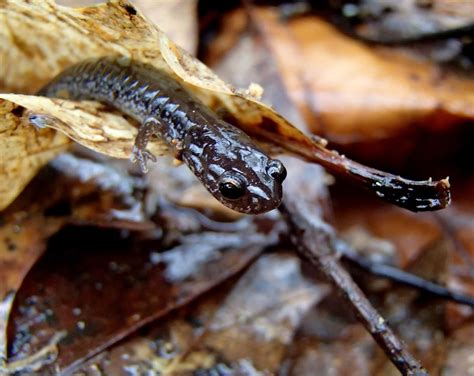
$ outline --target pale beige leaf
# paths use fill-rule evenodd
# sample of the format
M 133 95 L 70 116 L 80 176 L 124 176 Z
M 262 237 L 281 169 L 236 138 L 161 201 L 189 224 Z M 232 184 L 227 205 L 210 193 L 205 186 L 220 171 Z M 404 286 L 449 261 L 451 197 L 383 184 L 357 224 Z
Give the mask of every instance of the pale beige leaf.
M 133 3 L 137 5 L 138 9 L 145 15 L 163 31 L 178 45 L 191 54 L 195 54 L 197 50 L 198 40 L 197 0 L 133 0 Z
M 14 103 L 27 109 L 27 116 L 23 116 L 24 120 L 39 126 L 52 128 L 60 131 L 79 143 L 95 151 L 117 158 L 129 158 L 137 129 L 129 118 L 124 117 L 120 112 L 108 110 L 104 111 L 104 105 L 93 101 L 73 101 L 17 94 L 0 94 L 0 104 L 2 100 Z M 149 148 L 155 155 L 162 155 L 167 149 L 156 139 L 150 142 Z
M 109 55 L 121 55 L 147 63 L 180 79 L 204 102 L 214 107 L 225 107 L 238 121 L 243 128 L 250 129 L 264 117 L 270 117 L 272 122 L 281 123 L 283 127 L 295 132 L 291 125 L 273 111 L 243 91 L 239 92 L 221 80 L 206 66 L 177 46 L 153 24 L 139 14 L 130 2 L 112 1 L 106 4 L 78 9 L 59 6 L 52 1 L 34 0 L 27 2 L 16 0 L 5 0 L 0 8 L 0 19 L 3 26 L 0 30 L 0 91 L 9 92 L 34 93 L 64 68 L 87 58 Z M 136 135 L 136 124 L 98 103 L 54 100 L 31 96 L 1 94 L 5 108 L 16 108 L 5 101 L 27 108 L 28 113 L 40 116 L 42 125 L 59 130 L 86 147 L 113 157 L 128 158 Z M 3 207 L 15 197 L 37 170 L 39 165 L 24 166 L 18 181 L 19 189 L 8 191 L 8 198 L 2 194 Z M 153 153 L 160 154 L 164 149 L 156 142 L 149 147 Z M 44 155 L 43 164 L 54 155 Z M 304 135 L 296 132 L 304 140 Z
M 12 103 L 0 100 L 0 210 L 9 205 L 22 190 L 28 182 L 45 163 L 69 146 L 70 140 L 62 134 L 59 134 L 50 129 L 44 129 L 38 130 L 23 121 L 21 116 L 15 116 L 15 109 L 19 108 Z

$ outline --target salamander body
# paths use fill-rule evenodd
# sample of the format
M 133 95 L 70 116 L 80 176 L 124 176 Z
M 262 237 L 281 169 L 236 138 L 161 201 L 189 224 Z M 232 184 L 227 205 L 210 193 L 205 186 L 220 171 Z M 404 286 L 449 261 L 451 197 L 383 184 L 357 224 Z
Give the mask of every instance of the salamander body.
M 155 156 L 145 149 L 152 135 L 160 137 L 174 153 L 176 158 L 183 161 L 214 196 L 225 205 L 237 211 L 250 214 L 259 214 L 276 208 L 281 204 L 282 190 L 282 183 L 286 176 L 286 170 L 281 162 L 268 156 L 254 144 L 248 136 L 238 128 L 222 120 L 182 85 L 169 75 L 152 67 L 124 58 L 115 58 L 108 57 L 84 61 L 65 70 L 40 91 L 38 95 L 75 100 L 95 100 L 106 103 L 129 115 L 141 123 L 132 152 L 132 160 L 139 162 L 145 172 L 148 160 L 155 160 Z

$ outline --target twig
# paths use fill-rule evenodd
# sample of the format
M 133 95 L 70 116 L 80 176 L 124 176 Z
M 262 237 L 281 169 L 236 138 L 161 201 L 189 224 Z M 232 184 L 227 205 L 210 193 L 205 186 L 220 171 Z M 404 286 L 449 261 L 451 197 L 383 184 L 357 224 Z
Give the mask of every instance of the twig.
M 377 44 L 391 46 L 409 45 L 444 40 L 452 38 L 461 38 L 472 35 L 474 32 L 474 22 L 466 25 L 455 28 L 433 32 L 410 36 L 390 37 L 380 38 L 361 35 L 347 27 L 342 30 L 351 36 L 363 42 L 371 44 Z
M 451 201 L 451 196 L 449 178 L 438 180 L 429 179 L 420 181 L 408 179 L 367 166 L 352 160 L 334 150 L 326 148 L 325 143 L 295 131 L 295 134 L 279 134 L 256 127 L 252 130 L 244 129 L 258 141 L 271 140 L 270 144 L 279 146 L 284 150 L 309 162 L 321 165 L 329 172 L 357 186 L 362 187 L 383 200 L 414 212 L 439 210 L 448 206 Z
M 286 196 L 280 210 L 284 216 L 290 228 L 290 237 L 299 254 L 310 261 L 316 267 L 323 272 L 324 276 L 336 286 L 337 290 L 341 292 L 346 302 L 350 305 L 356 316 L 403 375 L 428 375 L 427 371 L 420 364 L 411 354 L 390 328 L 383 317 L 376 311 L 346 270 L 342 266 L 334 249 L 332 228 L 321 220 L 313 215 L 308 210 L 308 205 L 303 206 L 300 198 L 290 194 Z
M 420 181 L 407 179 L 363 165 L 324 147 L 319 145 L 313 145 L 312 154 L 305 155 L 306 159 L 319 164 L 326 168 L 329 172 L 368 190 L 375 194 L 380 198 L 386 201 L 415 212 L 420 211 L 430 211 L 439 210 L 448 206 L 451 201 L 449 179 L 447 178 L 437 181 L 431 179 Z M 300 153 L 302 154 L 307 151 L 301 149 Z
M 361 35 L 347 17 L 343 16 L 336 11 L 331 13 L 330 20 L 344 33 L 353 38 L 369 44 L 380 44 L 390 46 L 394 46 L 405 45 L 444 40 L 451 38 L 460 38 L 472 36 L 474 32 L 474 23 L 470 23 L 458 27 L 454 27 L 449 29 L 431 32 L 421 33 L 417 35 L 399 36 L 384 36 L 388 33 L 379 32 L 377 36 L 373 37 Z M 282 5 L 279 6 L 280 16 L 280 20 L 287 22 L 292 19 L 310 14 L 315 10 L 322 10 L 313 7 L 305 2 L 300 3 L 296 2 Z
M 340 240 L 336 239 L 336 245 L 338 252 L 342 254 L 342 258 L 350 263 L 371 274 L 379 277 L 386 278 L 404 285 L 415 288 L 421 291 L 437 297 L 449 300 L 460 304 L 464 304 L 469 306 L 474 307 L 474 297 L 457 292 L 413 274 L 397 268 L 393 266 L 384 264 L 376 263 L 359 254 L 346 243 Z

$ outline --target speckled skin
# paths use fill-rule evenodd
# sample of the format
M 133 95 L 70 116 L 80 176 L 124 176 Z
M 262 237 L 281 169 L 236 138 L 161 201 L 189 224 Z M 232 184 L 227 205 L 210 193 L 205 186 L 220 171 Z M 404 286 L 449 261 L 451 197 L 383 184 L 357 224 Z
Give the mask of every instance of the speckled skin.
M 174 79 L 165 73 L 141 63 L 134 62 L 124 58 L 102 58 L 83 62 L 66 69 L 38 93 L 43 96 L 71 99 L 90 99 L 107 103 L 136 119 L 142 124 L 135 142 L 132 159 L 139 162 L 145 172 L 147 160 L 156 158 L 145 149 L 149 139 L 154 134 L 163 139 L 174 153 L 177 158 L 185 162 L 202 183 L 217 199 L 230 208 L 243 213 L 258 214 L 277 208 L 281 204 L 282 183 L 287 173 L 280 161 L 272 159 L 254 145 L 251 139 L 239 129 L 220 119 L 209 109 Z M 237 184 L 241 189 L 237 199 L 226 191 L 222 184 L 233 187 Z

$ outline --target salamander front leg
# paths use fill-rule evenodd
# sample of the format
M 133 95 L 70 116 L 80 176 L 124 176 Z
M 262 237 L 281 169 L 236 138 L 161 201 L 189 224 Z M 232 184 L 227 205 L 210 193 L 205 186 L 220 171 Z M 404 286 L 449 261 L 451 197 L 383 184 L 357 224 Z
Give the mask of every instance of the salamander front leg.
M 156 162 L 156 156 L 146 149 L 152 135 L 161 136 L 162 123 L 155 118 L 152 117 L 145 120 L 143 124 L 139 128 L 132 151 L 131 160 L 133 163 L 138 162 L 143 173 L 148 172 L 147 164 L 148 160 Z

